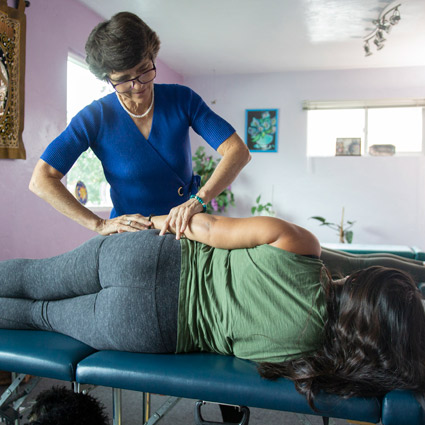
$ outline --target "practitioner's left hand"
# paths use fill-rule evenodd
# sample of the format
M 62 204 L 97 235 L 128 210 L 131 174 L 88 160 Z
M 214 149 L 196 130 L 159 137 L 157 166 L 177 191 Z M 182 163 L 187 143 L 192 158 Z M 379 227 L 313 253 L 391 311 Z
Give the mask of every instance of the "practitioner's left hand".
M 128 214 L 109 219 L 105 219 L 99 218 L 97 226 L 93 229 L 101 235 L 108 235 L 116 233 L 132 232 L 136 232 L 142 230 L 148 229 L 152 224 L 147 217 L 145 217 L 140 214 Z
M 201 204 L 196 199 L 192 198 L 187 201 L 186 202 L 171 209 L 160 231 L 160 235 L 164 235 L 168 229 L 175 230 L 176 238 L 177 240 L 180 239 L 186 229 L 190 219 L 192 216 L 198 213 L 203 212 L 203 208 Z

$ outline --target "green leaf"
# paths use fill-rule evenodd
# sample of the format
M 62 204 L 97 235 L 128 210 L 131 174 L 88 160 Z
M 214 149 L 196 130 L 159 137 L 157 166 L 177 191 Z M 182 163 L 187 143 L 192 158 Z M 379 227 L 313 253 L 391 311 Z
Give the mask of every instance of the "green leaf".
M 259 195 L 256 200 L 256 203 L 259 204 L 261 197 L 261 195 Z
M 353 231 L 348 231 L 346 232 L 345 233 L 345 238 L 349 244 L 351 244 L 353 239 Z
M 323 223 L 324 224 L 326 223 L 326 219 L 322 217 L 318 216 L 312 216 L 314 217 L 310 217 L 310 219 L 314 219 L 319 221 Z

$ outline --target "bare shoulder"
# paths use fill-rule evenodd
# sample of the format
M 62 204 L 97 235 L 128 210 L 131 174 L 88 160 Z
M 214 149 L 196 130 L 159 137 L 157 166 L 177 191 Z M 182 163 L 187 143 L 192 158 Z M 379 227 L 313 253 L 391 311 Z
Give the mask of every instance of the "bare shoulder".
M 268 243 L 272 246 L 300 255 L 311 255 L 320 257 L 321 251 L 320 244 L 316 236 L 306 229 L 293 223 L 290 223 L 280 219 L 276 219 L 275 226 L 279 228 L 278 237 L 274 242 Z

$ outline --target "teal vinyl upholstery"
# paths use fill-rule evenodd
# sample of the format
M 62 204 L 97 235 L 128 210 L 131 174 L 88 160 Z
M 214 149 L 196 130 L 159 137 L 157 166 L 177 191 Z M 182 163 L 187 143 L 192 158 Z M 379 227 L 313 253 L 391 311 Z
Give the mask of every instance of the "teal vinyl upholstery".
M 382 424 L 385 425 L 414 425 L 425 424 L 425 404 L 423 395 L 416 394 L 410 391 L 395 390 L 386 394 L 382 402 Z
M 273 382 L 260 377 L 253 362 L 239 359 L 232 356 L 226 356 L 208 353 L 178 354 L 162 355 L 129 353 L 109 351 L 101 351 L 90 356 L 78 363 L 76 380 L 80 383 L 107 386 L 138 391 L 165 394 L 178 397 L 199 399 L 209 401 L 309 414 L 338 418 L 346 418 L 374 423 L 379 422 L 381 414 L 381 400 L 376 398 L 352 398 L 346 401 L 340 397 L 322 393 L 317 400 L 318 412 L 312 411 L 308 405 L 305 398 L 296 391 L 293 382 L 284 378 Z
M 67 381 L 74 381 L 78 362 L 96 351 L 94 349 L 85 344 L 67 336 L 51 332 L 44 331 L 22 330 L 10 330 L 0 329 L 0 370 L 21 373 Z

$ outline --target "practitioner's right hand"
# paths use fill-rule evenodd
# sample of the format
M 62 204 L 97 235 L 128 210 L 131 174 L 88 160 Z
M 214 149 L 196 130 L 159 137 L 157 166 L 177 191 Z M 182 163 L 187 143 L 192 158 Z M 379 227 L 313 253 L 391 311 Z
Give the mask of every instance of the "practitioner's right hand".
M 148 229 L 152 223 L 145 217 L 139 214 L 128 214 L 124 215 L 110 219 L 99 219 L 98 225 L 96 227 L 95 231 L 101 235 L 108 235 L 116 233 L 135 232 Z

